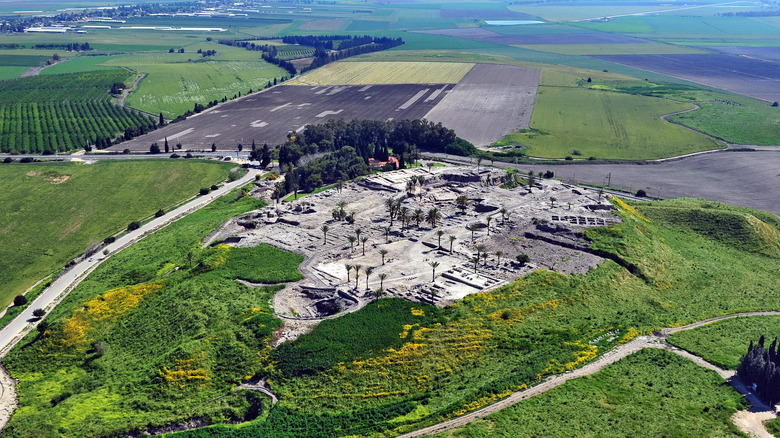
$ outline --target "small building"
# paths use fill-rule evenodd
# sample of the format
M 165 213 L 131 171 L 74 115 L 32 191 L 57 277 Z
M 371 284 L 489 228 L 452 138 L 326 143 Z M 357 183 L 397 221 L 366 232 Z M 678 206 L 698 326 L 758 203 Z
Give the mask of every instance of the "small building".
M 390 156 L 387 161 L 379 161 L 373 158 L 369 158 L 368 161 L 369 167 L 373 169 L 379 169 L 388 164 L 392 164 L 396 170 L 401 166 L 397 158 Z

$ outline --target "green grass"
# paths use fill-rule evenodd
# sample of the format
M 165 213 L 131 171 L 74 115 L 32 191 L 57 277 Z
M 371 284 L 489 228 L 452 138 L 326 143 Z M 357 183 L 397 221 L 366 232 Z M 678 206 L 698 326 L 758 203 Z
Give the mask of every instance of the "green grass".
M 341 362 L 369 357 L 389 348 L 399 348 L 407 341 L 399 336 L 407 324 L 412 327 L 433 323 L 440 312 L 436 307 L 418 304 L 397 298 L 374 301 L 359 312 L 347 314 L 339 318 L 323 321 L 313 333 L 303 335 L 293 342 L 283 344 L 273 352 L 272 359 L 280 362 L 278 366 L 287 376 L 309 375 L 324 371 Z M 409 334 L 413 335 L 413 329 L 409 329 Z
M 29 69 L 29 67 L 19 66 L 0 66 L 0 80 L 13 79 L 18 77 Z
M 767 346 L 775 337 L 780 336 L 780 316 L 753 316 L 726 320 L 714 323 L 694 329 L 676 333 L 668 338 L 670 343 L 702 357 L 712 363 L 726 369 L 736 370 L 742 357 L 747 353 L 748 346 L 751 342 L 756 343 L 761 336 L 765 336 L 767 340 Z
M 163 424 L 196 416 L 216 421 L 242 417 L 256 398 L 231 388 L 238 382 L 260 371 L 257 355 L 280 322 L 270 314 L 269 297 L 280 288 L 249 288 L 235 281 L 232 269 L 252 265 L 257 273 L 276 272 L 281 274 L 255 278 L 271 281 L 300 278 L 294 265 L 279 265 L 280 257 L 288 257 L 282 251 L 267 247 L 242 249 L 222 246 L 200 249 L 200 240 L 227 218 L 264 205 L 248 196 L 236 201 L 234 196 L 226 196 L 117 254 L 100 266 L 47 317 L 50 327 L 43 338 L 33 334 L 21 343 L 35 348 L 20 347 L 6 358 L 6 364 L 21 381 L 19 387 L 25 389 L 13 422 L 4 432 L 10 436 L 96 436 L 108 431 L 125 432 L 144 425 Z M 148 292 L 134 299 L 127 292 L 146 287 Z M 187 253 L 193 253 L 193 262 L 188 261 Z M 96 305 L 100 310 L 89 312 Z
M 33 428 L 62 428 L 71 434 L 110 435 L 143 424 L 161 424 L 198 415 L 216 423 L 248 411 L 244 396 L 234 393 L 216 402 L 204 402 L 228 393 L 229 384 L 256 374 L 267 377 L 281 402 L 243 427 L 221 426 L 178 435 L 188 437 L 260 435 L 279 436 L 327 436 L 352 435 L 398 428 L 398 433 L 483 407 L 548 375 L 579 367 L 616 344 L 658 328 L 741 311 L 778 309 L 772 289 L 780 273 L 776 260 L 676 222 L 678 216 L 662 217 L 667 209 L 705 208 L 704 201 L 684 200 L 628 205 L 616 201 L 623 224 L 586 231 L 595 248 L 610 253 L 614 257 L 583 275 L 568 276 L 537 270 L 517 282 L 488 293 L 475 294 L 436 312 L 401 300 L 386 300 L 320 326 L 298 341 L 272 354 L 264 341 L 277 324 L 266 313 L 271 290 L 256 295 L 231 280 L 240 272 L 276 272 L 282 257 L 220 246 L 199 250 L 199 239 L 229 216 L 254 207 L 246 205 L 240 209 L 227 200 L 118 254 L 83 282 L 52 314 L 51 335 L 34 342 L 35 348 L 16 348 L 7 363 L 19 385 L 21 408 L 9 424 L 9 436 L 25 436 Z M 65 354 L 58 340 L 66 339 L 62 324 L 80 311 L 113 302 L 106 291 L 138 283 L 163 285 L 121 318 L 87 331 L 89 342 L 103 342 L 109 348 L 97 359 L 83 348 Z M 730 413 L 736 404 L 702 397 L 712 410 L 679 408 L 676 392 L 662 386 L 664 407 L 705 429 L 712 427 L 712 417 Z M 726 216 L 739 213 L 761 219 L 760 229 L 774 229 L 780 219 L 765 213 L 713 204 L 705 206 Z M 165 379 L 176 366 L 195 380 L 205 370 L 211 381 L 178 385 Z M 616 338 L 588 343 L 610 331 Z M 610 409 L 624 409 L 617 394 Z M 73 394 L 55 407 L 47 407 L 67 393 Z M 676 381 L 693 384 L 679 374 L 669 373 Z M 93 412 L 89 422 L 76 412 Z M 305 357 L 305 362 L 288 361 L 295 356 Z M 245 330 L 257 330 L 258 335 L 247 337 Z M 192 251 L 192 263 L 184 256 Z M 654 408 L 662 400 L 651 399 Z
M 154 114 L 162 112 L 167 118 L 174 118 L 188 110 L 192 110 L 195 103 L 205 104 L 215 99 L 219 100 L 226 96 L 230 98 L 240 92 L 245 95 L 251 88 L 255 91 L 263 88 L 269 81 L 287 74 L 285 71 L 261 60 L 256 52 L 244 51 L 248 54 L 239 56 L 256 55 L 256 60 L 234 60 L 238 56 L 235 51 L 229 51 L 229 55 L 223 57 L 219 54 L 208 60 L 203 60 L 198 53 L 164 53 L 129 55 L 108 61 L 105 65 L 122 66 L 147 74 L 136 90 L 131 93 L 126 102 L 130 106 Z M 223 45 L 216 49 L 221 52 Z
M 705 136 L 661 120 L 662 115 L 692 108 L 687 104 L 640 96 L 578 88 L 562 88 L 541 86 L 538 93 L 531 122 L 532 131 L 513 134 L 509 140 L 529 146 L 528 155 L 546 158 L 562 158 L 572 155 L 574 150 L 580 151 L 583 157 L 595 157 L 603 159 L 634 160 L 662 158 L 706 150 L 723 148 L 721 144 Z
M 0 280 L 0 305 L 5 305 L 36 281 L 62 266 L 69 260 L 84 251 L 89 244 L 103 239 L 127 226 L 131 221 L 141 219 L 197 193 L 198 188 L 213 184 L 223 179 L 227 174 L 228 165 L 196 161 L 121 161 L 112 162 L 102 161 L 90 165 L 57 163 L 0 165 L 0 198 L 2 231 L 0 235 L 0 270 L 5 273 Z M 69 176 L 66 181 L 55 185 L 56 177 Z
M 88 56 L 85 55 L 74 57 L 65 62 L 60 63 L 54 66 L 48 67 L 41 72 L 42 75 L 46 75 L 68 73 L 76 73 L 85 71 L 100 70 L 114 70 L 118 67 L 102 65 L 103 64 L 116 58 L 116 56 Z
M 736 101 L 741 105 L 730 105 L 722 103 L 700 103 L 700 109 L 692 112 L 673 116 L 670 120 L 707 133 L 734 144 L 755 145 L 780 145 L 780 109 L 772 107 L 769 103 L 739 96 L 729 96 L 729 101 Z
M 472 423 L 465 427 L 436 435 L 438 437 L 561 437 L 567 436 L 588 437 L 649 437 L 674 436 L 697 437 L 736 437 L 743 436 L 729 419 L 732 414 L 744 407 L 741 396 L 727 385 L 716 373 L 699 367 L 686 359 L 665 351 L 646 349 L 607 367 L 594 375 L 580 378 Z

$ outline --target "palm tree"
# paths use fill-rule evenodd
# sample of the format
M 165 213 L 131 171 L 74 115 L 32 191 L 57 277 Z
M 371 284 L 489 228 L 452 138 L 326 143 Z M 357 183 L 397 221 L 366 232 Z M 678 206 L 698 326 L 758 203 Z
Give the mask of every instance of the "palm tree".
M 369 287 L 369 278 L 374 269 L 373 267 L 368 267 L 365 269 L 366 279 L 366 288 L 368 291 Z
M 468 225 L 467 228 L 471 233 L 471 240 L 473 244 L 474 238 L 474 234 L 476 230 L 476 227 L 473 225 Z
M 452 235 L 449 235 L 449 241 L 450 243 L 449 252 L 452 253 L 453 242 L 456 240 L 456 236 Z
M 554 205 L 557 200 L 557 198 L 553 196 L 552 195 L 549 199 L 551 204 L 551 208 L 554 208 Z
M 441 250 L 442 249 L 441 244 L 441 237 L 445 234 L 444 231 L 440 230 L 438 230 L 437 229 L 436 234 L 438 238 L 438 246 Z
M 440 211 L 435 207 L 434 207 L 430 209 L 429 210 L 426 216 L 426 221 L 430 223 L 432 228 L 436 228 L 436 222 L 442 219 L 442 216 Z
M 406 191 L 407 195 L 412 196 L 413 196 L 414 193 L 416 188 L 416 178 L 412 177 L 412 179 L 408 180 L 406 184 Z
M 471 258 L 470 261 L 474 263 L 474 272 L 476 273 L 478 268 L 479 256 L 475 256 Z
M 502 226 L 505 222 L 508 211 L 506 208 L 502 207 L 499 211 L 502 217 Z
M 477 257 L 480 257 L 481 255 L 481 253 L 485 252 L 485 248 L 486 249 L 484 245 L 478 245 L 474 248 L 477 250 Z
M 385 265 L 385 257 L 388 253 L 388 250 L 384 249 L 380 249 L 379 252 L 382 258 L 382 265 Z
M 391 230 L 391 229 L 388 225 L 387 227 L 383 227 L 383 230 L 385 234 L 386 238 L 386 243 L 389 243 L 389 234 Z
M 320 229 L 323 233 L 324 237 L 324 245 L 327 245 L 327 234 L 329 230 L 329 228 L 327 225 L 323 225 Z
M 412 216 L 415 221 L 416 221 L 416 225 L 419 229 L 421 223 L 425 218 L 425 213 L 421 208 L 420 210 L 419 208 L 414 211 Z
M 460 195 L 455 200 L 457 208 L 461 209 L 461 214 L 464 214 L 469 202 L 468 197 L 464 195 Z
M 350 273 L 353 268 L 353 265 L 347 264 L 345 266 L 347 272 L 347 276 L 348 284 L 350 281 Z
M 380 280 L 380 290 L 383 290 L 383 281 L 386 279 L 387 275 L 386 273 L 379 273 L 378 276 Z
M 355 271 L 356 281 L 356 285 L 355 289 L 359 288 L 358 287 L 358 283 L 360 270 L 362 266 L 360 265 L 354 265 L 353 268 Z
M 390 227 L 392 227 L 394 218 L 395 215 L 399 206 L 399 202 L 393 198 L 390 198 L 386 199 L 385 204 L 389 214 L 390 223 Z
M 487 234 L 489 237 L 490 233 L 490 222 L 491 222 L 493 218 L 492 216 L 488 216 L 486 219 L 487 223 Z
M 436 269 L 440 264 L 440 263 L 436 261 L 432 261 L 428 263 L 432 268 L 432 282 L 435 281 L 435 273 Z
M 536 180 L 534 175 L 533 172 L 529 172 L 529 174 L 527 180 L 528 188 L 528 192 L 530 193 L 532 192 L 533 184 L 534 186 Z
M 487 252 L 483 252 L 482 255 L 483 262 L 483 266 L 485 266 L 486 265 L 487 259 L 489 255 Z
M 354 251 L 353 250 L 354 244 L 355 243 L 357 239 L 355 236 L 349 235 L 347 238 L 350 244 L 350 252 Z
M 356 238 L 359 240 L 362 232 L 363 231 L 359 228 L 358 227 L 355 231 Z
M 361 239 L 362 247 L 362 255 L 365 255 L 365 245 L 368 240 L 369 240 L 367 236 L 363 236 Z
M 500 266 L 500 262 L 501 258 L 503 255 L 504 254 L 503 251 L 499 250 L 496 250 L 494 254 L 496 255 L 497 259 L 497 265 Z

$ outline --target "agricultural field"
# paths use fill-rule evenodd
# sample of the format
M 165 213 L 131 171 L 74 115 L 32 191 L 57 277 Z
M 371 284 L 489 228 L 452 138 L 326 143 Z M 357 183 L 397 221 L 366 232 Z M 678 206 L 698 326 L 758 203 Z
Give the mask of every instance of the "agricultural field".
M 391 63 L 377 62 L 350 62 L 348 63 L 334 63 L 293 79 L 288 85 L 328 86 L 343 85 L 400 84 L 457 84 L 474 67 L 472 63 L 395 62 Z
M 16 78 L 27 71 L 32 67 L 36 67 L 43 64 L 52 57 L 53 52 L 48 52 L 18 49 L 16 50 L 0 50 L 0 80 Z
M 154 127 L 155 121 L 145 116 L 110 103 L 109 91 L 113 83 L 121 83 L 129 77 L 128 72 L 121 69 L 32 77 L 0 82 L 0 152 L 17 151 L 39 153 L 45 151 L 67 151 L 93 145 L 97 138 L 113 138 L 123 133 L 126 128 Z
M 433 436 L 438 438 L 453 437 L 505 437 L 570 436 L 574 434 L 585 437 L 643 437 L 676 436 L 682 432 L 685 437 L 743 437 L 730 420 L 731 415 L 744 408 L 742 397 L 723 382 L 718 375 L 674 354 L 662 350 L 646 349 L 607 367 L 595 374 L 570 381 L 559 387 L 524 401 L 458 429 Z
M 669 342 L 704 358 L 710 362 L 726 369 L 736 370 L 742 358 L 747 352 L 748 346 L 751 342 L 756 343 L 761 336 L 766 336 L 767 344 L 780 335 L 780 316 L 756 316 L 747 318 L 738 318 L 721 321 L 691 330 L 676 333 L 668 338 Z
M 198 53 L 161 53 L 129 55 L 107 61 L 104 65 L 126 67 L 146 74 L 138 89 L 132 92 L 126 101 L 126 105 L 153 114 L 163 113 L 166 118 L 174 118 L 183 113 L 193 109 L 195 103 L 205 104 L 213 100 L 220 100 L 226 97 L 231 98 L 239 93 L 246 94 L 250 89 L 256 91 L 266 86 L 268 82 L 287 74 L 284 70 L 261 60 L 258 53 L 246 51 L 237 56 L 232 50 L 231 57 L 240 56 L 253 56 L 255 60 L 220 59 L 219 53 L 211 59 L 205 60 Z
M 305 356 L 307 362 L 277 362 L 265 343 L 278 323 L 268 312 L 267 301 L 274 289 L 251 290 L 234 281 L 237 266 L 253 266 L 252 281 L 278 281 L 299 279 L 292 256 L 254 254 L 268 248 L 234 248 L 221 245 L 200 249 L 200 239 L 229 215 L 254 208 L 230 197 L 137 244 L 101 266 L 51 315 L 49 335 L 24 339 L 37 348 L 15 348 L 6 361 L 10 372 L 20 380 L 20 407 L 5 432 L 10 436 L 27 436 L 30 430 L 61 431 L 77 435 L 108 435 L 198 416 L 217 423 L 234 418 L 252 420 L 243 426 L 226 425 L 178 433 L 176 437 L 317 435 L 322 436 L 350 435 L 393 430 L 398 433 L 480 408 L 550 374 L 576 368 L 612 346 L 659 327 L 747 309 L 774 308 L 776 301 L 768 289 L 780 272 L 776 260 L 668 223 L 678 216 L 665 217 L 666 212 L 707 208 L 713 215 L 753 217 L 777 232 L 778 217 L 699 201 L 627 204 L 615 201 L 622 224 L 586 231 L 596 249 L 607 251 L 634 267 L 634 275 L 610 260 L 582 275 L 567 276 L 541 270 L 491 292 L 475 294 L 439 310 L 395 300 L 381 300 L 346 317 L 322 325 L 283 348 L 291 354 Z M 609 403 L 610 412 L 630 410 L 634 403 L 647 403 L 670 412 L 665 417 L 682 416 L 692 429 L 734 433 L 726 418 L 740 406 L 740 399 L 711 374 L 664 352 L 646 352 L 606 369 L 610 379 L 623 379 L 617 388 L 644 381 Z M 232 387 L 253 377 L 267 377 L 273 391 L 282 396 L 274 408 Z M 618 415 L 627 422 L 581 425 L 588 429 L 631 430 L 634 416 Z M 102 326 L 95 325 L 90 311 L 100 300 L 112 316 Z M 353 342 L 356 333 L 376 319 L 384 320 L 383 329 Z M 755 237 L 776 243 L 776 235 L 743 236 L 747 248 Z M 602 378 L 595 376 L 565 385 L 575 389 Z M 647 430 L 662 431 L 672 426 L 648 420 Z M 588 343 L 611 330 L 619 333 L 613 340 Z M 531 427 L 559 427 L 544 419 L 561 415 L 538 418 Z M 719 407 L 704 414 L 702 407 L 691 408 L 690 402 Z M 118 304 L 133 299 L 119 320 Z M 681 384 L 668 391 L 666 377 Z M 91 343 L 111 346 L 103 351 L 90 348 Z M 663 393 L 648 392 L 649 382 Z M 265 271 L 287 274 L 263 277 Z M 690 397 L 689 393 L 704 393 L 707 397 Z M 83 332 L 68 329 L 83 326 Z
M 697 83 L 750 96 L 771 102 L 780 100 L 780 88 L 777 84 L 780 77 L 780 72 L 773 63 L 746 57 L 741 57 L 722 54 L 708 54 L 674 55 L 608 55 L 598 56 L 602 59 L 685 79 Z
M 4 225 L 0 234 L 0 269 L 4 274 L 0 280 L 0 306 L 4 306 L 38 280 L 60 268 L 68 261 L 80 254 L 92 243 L 99 242 L 126 227 L 128 223 L 152 215 L 159 209 L 165 209 L 197 193 L 199 188 L 219 182 L 227 176 L 228 165 L 195 161 L 122 161 L 115 162 L 102 161 L 94 164 L 73 164 L 57 163 L 35 164 L 0 164 L 0 206 L 0 222 Z
M 641 96 L 576 88 L 565 88 L 540 86 L 529 130 L 522 131 L 504 140 L 529 146 L 528 156 L 555 158 L 574 157 L 582 159 L 592 157 L 622 160 L 639 160 L 654 159 L 722 148 L 722 144 L 708 137 L 662 120 L 661 115 L 692 109 L 693 105 Z M 568 103 L 561 107 L 560 102 Z
M 445 91 L 453 87 L 449 84 L 426 85 L 422 84 L 390 85 L 302 86 L 288 85 L 286 83 L 219 106 L 181 122 L 170 125 L 146 135 L 110 148 L 117 151 L 126 148 L 136 151 L 148 151 L 151 143 L 163 141 L 167 137 L 169 141 L 180 142 L 184 149 L 210 149 L 213 143 L 218 149 L 235 151 L 239 143 L 248 146 L 254 141 L 258 146 L 267 143 L 272 146 L 282 143 L 289 132 L 300 132 L 306 124 L 318 124 L 333 119 L 374 118 L 380 120 L 421 118 L 442 99 Z

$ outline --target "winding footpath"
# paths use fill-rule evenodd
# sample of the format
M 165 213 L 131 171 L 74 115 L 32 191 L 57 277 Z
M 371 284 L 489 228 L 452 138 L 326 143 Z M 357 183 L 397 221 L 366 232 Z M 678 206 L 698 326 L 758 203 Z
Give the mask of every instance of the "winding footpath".
M 110 252 L 102 259 L 98 255 L 78 263 L 63 273 L 13 320 L 0 330 L 0 358 L 4 357 L 12 347 L 18 343 L 25 335 L 34 329 L 40 320 L 32 315 L 33 311 L 40 308 L 46 310 L 47 314 L 60 302 L 90 273 L 98 266 L 112 255 L 173 222 L 194 212 L 235 189 L 251 182 L 260 171 L 251 167 L 243 177 L 235 181 L 225 183 L 218 189 L 204 196 L 197 196 L 161 217 L 154 218 L 137 229 L 117 238 L 115 242 L 104 247 Z M 0 429 L 6 425 L 16 404 L 15 383 L 4 367 L 0 367 Z
M 515 393 L 500 401 L 462 416 L 402 435 L 398 438 L 417 438 L 438 433 L 461 427 L 467 424 L 561 385 L 569 380 L 593 374 L 614 363 L 645 348 L 662 348 L 686 358 L 701 366 L 716 372 L 742 394 L 753 407 L 751 410 L 737 412 L 731 420 L 744 432 L 753 437 L 772 437 L 763 426 L 762 421 L 774 418 L 774 413 L 734 376 L 734 371 L 722 369 L 689 352 L 672 346 L 664 341 L 667 335 L 681 331 L 693 329 L 708 324 L 732 318 L 756 316 L 779 316 L 780 312 L 774 311 L 733 314 L 707 319 L 683 326 L 663 329 L 659 331 L 657 336 L 640 336 L 627 343 L 615 347 L 588 364 L 571 372 L 550 376 L 538 385 Z

